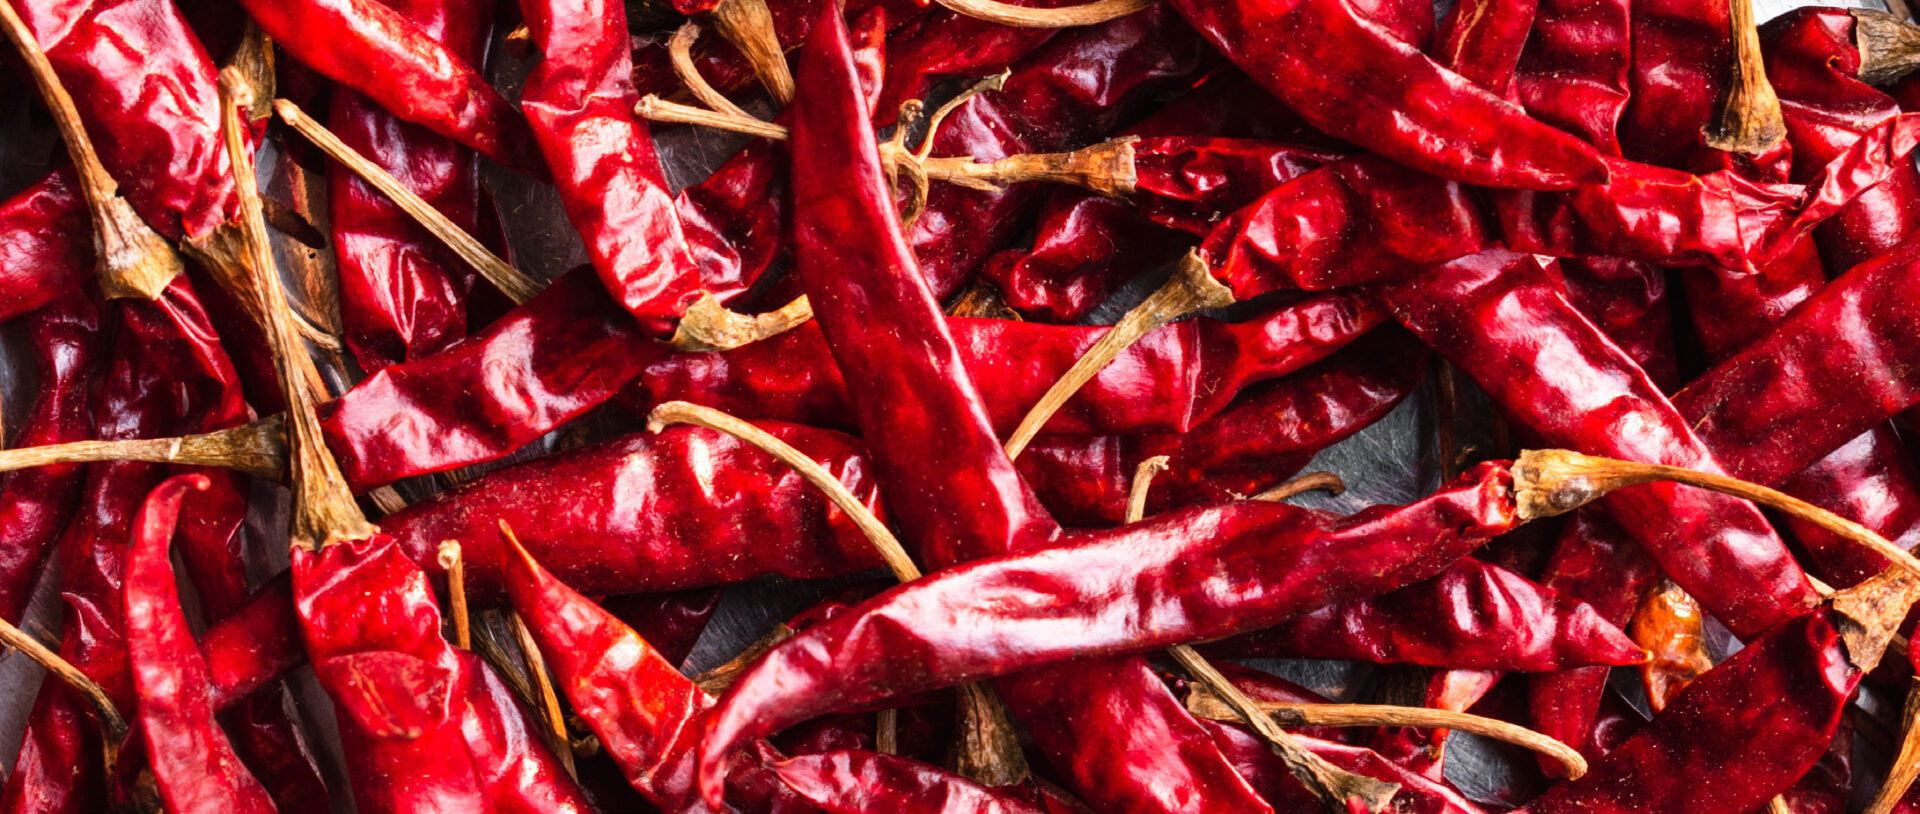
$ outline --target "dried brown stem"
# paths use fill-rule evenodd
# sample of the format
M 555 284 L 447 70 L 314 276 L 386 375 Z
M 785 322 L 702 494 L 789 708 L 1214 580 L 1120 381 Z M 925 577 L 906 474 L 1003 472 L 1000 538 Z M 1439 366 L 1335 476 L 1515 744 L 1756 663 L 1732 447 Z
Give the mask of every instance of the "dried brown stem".
M 959 741 L 956 748 L 955 767 L 959 774 L 984 785 L 999 787 L 1021 783 L 1030 777 L 1030 768 L 1020 747 L 1008 713 L 999 698 L 983 683 L 971 683 L 959 686 L 957 737 Z
M 1445 729 L 1463 731 L 1513 744 L 1551 757 L 1566 767 L 1569 780 L 1585 775 L 1589 766 L 1577 750 L 1554 738 L 1518 725 L 1467 713 L 1421 707 L 1353 704 L 1305 704 L 1252 702 L 1267 720 L 1281 726 L 1372 727 L 1376 726 Z M 1239 710 L 1216 694 L 1196 691 L 1188 696 L 1187 707 L 1194 715 L 1215 720 L 1232 720 L 1239 717 Z
M 1866 810 L 1866 814 L 1891 814 L 1920 773 L 1920 728 L 1915 727 L 1920 718 L 1920 679 L 1910 685 L 1901 716 L 1901 730 L 1904 734 L 1899 750 L 1886 779 Z
M 483 611 L 480 615 L 482 622 L 473 628 L 473 651 L 492 667 L 495 673 L 503 679 L 521 703 L 530 709 L 539 707 L 539 699 L 520 666 L 506 650 L 486 620 L 497 618 L 497 611 Z
M 464 562 L 458 541 L 449 539 L 441 542 L 437 551 L 437 563 L 447 575 L 449 602 L 449 612 L 455 631 L 455 642 L 460 649 L 472 650 L 470 620 L 464 583 Z
M 703 126 L 777 140 L 787 140 L 791 131 L 786 126 L 742 114 L 737 115 L 671 101 L 650 94 L 642 97 L 635 107 L 635 114 L 650 121 Z
M 116 771 L 118 754 L 128 732 L 128 725 L 115 706 L 105 690 L 80 670 L 36 639 L 4 620 L 0 620 L 0 644 L 19 651 L 83 696 L 93 708 L 94 714 L 103 731 L 105 766 L 110 776 Z
M 691 53 L 692 46 L 702 31 L 697 23 L 689 21 L 676 30 L 669 38 L 668 49 L 671 64 L 679 80 L 695 98 L 711 110 L 733 117 L 747 119 L 757 118 L 736 105 L 723 94 L 709 84 L 699 72 Z
M 578 778 L 563 712 L 537 643 L 517 612 L 508 614 L 508 621 L 526 663 L 539 704 L 535 707 L 545 726 L 543 732 L 550 747 L 569 775 Z M 511 534 L 505 522 L 501 521 L 503 533 Z
M 1234 301 L 1231 290 L 1213 278 L 1211 272 L 1195 253 L 1190 252 L 1180 263 L 1173 276 L 1159 289 L 1125 315 L 1075 362 L 1073 366 L 1049 389 L 1023 419 L 1005 445 L 1009 458 L 1016 458 L 1038 433 L 1047 420 L 1096 374 L 1127 348 L 1146 334 L 1174 320 L 1197 311 L 1224 306 Z
M 1863 526 L 1774 489 L 1720 475 L 1671 466 L 1631 462 L 1585 455 L 1564 450 L 1524 450 L 1513 465 L 1516 498 L 1520 517 L 1529 520 L 1568 512 L 1617 489 L 1658 481 L 1672 481 L 1750 500 L 1819 526 L 1850 541 L 1875 551 L 1913 575 L 1920 576 L 1920 560 Z
M 795 90 L 794 80 L 786 61 L 783 49 L 775 33 L 772 18 L 765 0 L 723 0 L 709 12 L 718 31 L 746 57 L 763 85 L 780 105 L 792 102 Z
M 312 362 L 300 344 L 268 246 L 251 155 L 244 147 L 239 107 L 250 100 L 242 74 L 230 68 L 220 72 L 222 131 L 238 196 L 243 239 L 265 323 L 290 422 L 290 474 L 294 495 L 291 543 L 313 550 L 342 541 L 372 537 L 377 531 L 360 510 L 322 436 L 310 389 L 293 383 L 307 381 L 300 368 L 312 368 Z
M 1707 649 L 1703 610 L 1697 601 L 1669 579 L 1664 577 L 1647 594 L 1634 614 L 1628 631 L 1632 639 L 1652 655 L 1640 668 L 1650 706 L 1656 714 L 1664 710 L 1674 696 L 1714 665 Z
M 1706 143 L 1710 147 L 1726 151 L 1757 155 L 1773 150 L 1785 136 L 1784 121 L 1778 98 L 1766 74 L 1751 0 L 1729 0 L 1734 62 L 1728 84 L 1722 94 L 1714 121 L 1708 126 Z
M 1023 321 L 1020 314 L 1008 306 L 1001 294 L 988 282 L 977 280 L 966 289 L 947 306 L 946 310 L 949 316 L 996 319 L 1007 321 Z
M 269 480 L 279 480 L 286 475 L 287 453 L 281 415 L 274 415 L 248 424 L 212 433 L 171 438 L 112 441 L 84 441 L 0 450 L 0 472 L 57 464 L 110 461 L 138 461 L 213 466 L 236 470 Z
M 1891 84 L 1920 67 L 1920 27 L 1889 12 L 1867 9 L 1848 9 L 1855 20 L 1854 37 L 1861 61 L 1857 76 L 1861 81 L 1877 85 Z
M 751 644 L 734 658 L 721 665 L 695 676 L 691 680 L 703 691 L 716 697 L 723 694 L 746 669 L 768 650 L 795 635 L 795 631 L 783 623 Z
M 1863 673 L 1875 669 L 1892 642 L 1920 591 L 1920 579 L 1895 565 L 1852 587 L 1835 592 L 1827 602 L 1837 618 L 1836 626 L 1847 651 L 1849 661 Z
M 875 716 L 875 751 L 882 754 L 899 754 L 898 736 L 898 708 L 886 708 L 878 711 Z
M 1048 9 L 1020 6 L 989 0 L 937 0 L 941 5 L 959 14 L 1013 27 L 1032 28 L 1058 28 L 1084 26 L 1098 24 L 1141 11 L 1156 4 L 1159 0 L 1099 0 L 1081 5 Z
M 103 166 L 81 120 L 73 100 L 60 81 L 40 44 L 11 5 L 17 0 L 0 0 L 0 23 L 27 66 L 62 135 L 92 217 L 98 279 L 103 293 L 109 297 L 155 299 L 185 267 L 172 245 L 145 223 L 120 193 L 117 183 Z
M 1128 500 L 1125 509 L 1124 522 L 1129 524 L 1140 521 L 1144 516 L 1146 502 L 1153 478 L 1168 468 L 1170 456 L 1162 455 L 1151 457 L 1140 462 L 1136 467 L 1130 486 Z
M 541 285 L 491 252 L 477 239 L 453 223 L 444 215 L 379 166 L 353 149 L 291 102 L 284 99 L 275 99 L 273 106 L 279 117 L 293 129 L 383 194 L 445 244 L 515 303 L 523 303 L 541 291 Z
M 704 293 L 680 319 L 671 343 L 674 348 L 685 351 L 725 350 L 740 347 L 784 333 L 810 320 L 812 316 L 810 302 L 805 295 L 799 296 L 775 311 L 754 315 L 741 314 L 727 309 L 710 293 Z
M 1281 484 L 1251 497 L 1252 500 L 1276 502 L 1285 500 L 1309 491 L 1321 490 L 1337 496 L 1347 490 L 1344 481 L 1336 474 L 1324 471 L 1316 471 L 1300 475 Z
M 1300 746 L 1276 721 L 1277 715 L 1247 696 L 1191 647 L 1179 646 L 1168 651 L 1195 680 L 1209 691 L 1205 696 L 1220 704 L 1218 720 L 1242 720 L 1255 729 L 1288 766 L 1291 773 L 1331 811 L 1340 814 L 1350 811 L 1349 800 L 1358 800 L 1371 812 L 1387 811 L 1401 785 L 1345 771 Z M 1189 698 L 1190 710 L 1194 702 L 1195 694 Z

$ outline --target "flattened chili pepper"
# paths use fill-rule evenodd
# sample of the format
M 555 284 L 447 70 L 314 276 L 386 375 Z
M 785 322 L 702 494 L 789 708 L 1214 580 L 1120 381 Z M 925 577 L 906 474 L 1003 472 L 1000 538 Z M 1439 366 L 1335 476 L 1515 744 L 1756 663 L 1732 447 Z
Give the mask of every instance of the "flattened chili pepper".
M 1603 619 L 1591 606 L 1496 566 L 1466 557 L 1435 577 L 1378 596 L 1332 604 L 1268 629 L 1242 635 L 1202 648 L 1204 652 L 1231 658 L 1297 658 L 1340 659 L 1488 670 L 1541 672 L 1600 665 L 1614 666 L 1640 663 L 1646 656 L 1618 626 Z
M 1581 137 L 1604 155 L 1621 156 L 1617 127 L 1629 100 L 1628 73 L 1633 58 L 1629 3 L 1623 0 L 1540 0 L 1516 73 L 1514 88 L 1526 110 L 1534 117 Z
M 331 241 L 338 263 L 343 338 L 363 370 L 372 373 L 390 364 L 436 353 L 466 334 L 465 298 L 477 279 L 474 270 L 386 198 L 339 163 L 327 165 Z M 332 94 L 329 128 L 347 144 L 404 182 L 411 189 L 467 233 L 478 232 L 480 195 L 477 161 L 459 143 L 393 116 L 365 97 L 343 88 Z M 455 3 L 440 0 L 390 4 L 394 11 L 468 63 L 477 64 L 484 53 L 492 2 Z
M 1174 5 L 1221 50 L 1260 84 L 1322 131 L 1361 146 L 1401 164 L 1451 180 L 1498 188 L 1561 189 L 1605 181 L 1608 172 L 1591 146 L 1526 115 L 1518 106 L 1507 103 L 1360 18 L 1352 4 L 1338 0 L 1306 0 L 1277 4 L 1239 0 L 1217 3 L 1177 0 Z
M 1733 54 L 1728 3 L 1717 0 L 1682 0 L 1658 5 L 1631 4 L 1630 33 L 1633 60 L 1628 74 L 1630 97 L 1618 126 L 1620 143 L 1627 158 L 1668 167 L 1684 167 L 1705 149 L 1702 133 L 1713 114 L 1715 100 L 1725 86 Z
M 879 814 L 883 812 L 914 812 L 918 814 L 1041 814 L 1044 809 L 996 789 L 978 784 L 936 767 L 892 755 L 863 751 L 833 751 L 788 758 L 767 767 L 787 786 L 806 801 L 831 814 Z
M 1473 378 L 1516 420 L 1550 444 L 1591 448 L 1609 455 L 1715 470 L 1741 471 L 1709 440 L 1659 393 L 1642 371 L 1567 303 L 1554 285 L 1543 284 L 1537 260 L 1492 251 L 1443 266 L 1386 294 L 1399 319 Z M 1670 575 L 1740 636 L 1750 637 L 1814 602 L 1815 594 L 1799 566 L 1751 503 L 1655 483 L 1650 489 L 1623 491 L 1606 498 L 1610 513 Z M 1511 320 L 1514 314 L 1527 314 L 1524 326 Z
M 9 320 L 37 309 L 68 292 L 79 291 L 92 274 L 94 258 L 90 245 L 73 237 L 85 233 L 88 228 L 87 212 L 71 169 L 54 173 L 0 204 L 0 231 L 9 237 L 0 243 L 0 320 Z
M 149 496 L 135 524 L 125 575 L 127 642 L 133 687 L 139 699 L 140 729 L 162 798 L 171 812 L 271 812 L 277 809 L 264 787 L 245 768 L 213 716 L 210 673 L 195 644 L 181 607 L 168 552 L 180 506 L 189 489 L 204 490 L 211 484 L 202 476 L 188 475 L 167 480 Z
M 93 435 L 87 404 L 94 368 L 101 349 L 101 322 L 97 307 L 86 294 L 74 293 L 31 314 L 26 321 L 40 387 L 27 418 L 14 438 L 16 447 L 81 440 Z M 25 611 L 46 556 L 76 508 L 85 474 L 83 466 L 68 465 L 9 473 L 0 484 L 0 619 L 17 623 Z

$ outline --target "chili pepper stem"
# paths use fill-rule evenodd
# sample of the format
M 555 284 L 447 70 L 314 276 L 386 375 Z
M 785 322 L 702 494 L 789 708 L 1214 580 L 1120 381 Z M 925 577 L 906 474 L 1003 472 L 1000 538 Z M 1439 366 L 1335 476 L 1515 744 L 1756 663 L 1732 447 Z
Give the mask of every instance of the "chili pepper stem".
M 791 102 L 795 91 L 794 80 L 775 32 L 771 15 L 765 0 L 722 0 L 709 13 L 718 31 L 746 57 L 763 85 L 781 106 Z
M 73 100 L 60 81 L 44 51 L 13 7 L 11 0 L 0 1 L 0 22 L 27 66 L 57 124 L 73 163 L 92 217 L 98 276 L 102 292 L 106 297 L 155 299 L 185 267 L 174 247 L 145 223 L 119 192 L 118 185 L 103 166 L 79 116 Z
M 636 103 L 635 114 L 650 121 L 705 126 L 754 136 L 779 140 L 789 139 L 790 131 L 786 126 L 742 114 L 736 114 L 670 101 L 649 93 Z
M 539 704 L 535 708 L 544 726 L 542 731 L 548 744 L 569 775 L 577 779 L 578 775 L 564 718 L 556 692 L 537 643 L 517 612 L 508 613 L 509 625 L 521 650 Z M 501 524 L 503 533 L 511 533 L 503 520 Z
M 717 697 L 723 694 L 746 669 L 763 654 L 775 646 L 794 636 L 796 631 L 782 623 L 751 644 L 735 657 L 727 662 L 695 676 L 691 679 L 702 691 Z
M 450 613 L 455 632 L 455 642 L 460 649 L 471 650 L 472 642 L 468 609 L 464 585 L 464 563 L 459 542 L 449 539 L 439 545 L 436 558 L 437 562 L 447 575 Z
M 1886 780 L 1866 810 L 1866 814 L 1889 814 L 1904 796 L 1920 773 L 1920 737 L 1916 737 L 1916 721 L 1920 721 L 1920 681 L 1915 681 L 1911 685 L 1905 701 L 1901 719 L 1904 736 L 1897 755 L 1890 769 Z
M 1139 521 L 1144 517 L 1146 502 L 1153 478 L 1169 467 L 1170 455 L 1151 456 L 1137 464 L 1130 485 L 1124 517 L 1124 522 L 1131 524 Z
M 812 316 L 811 304 L 805 295 L 797 297 L 775 311 L 754 315 L 741 314 L 727 309 L 710 293 L 703 293 L 680 319 L 671 343 L 674 348 L 685 351 L 725 350 L 739 347 L 784 333 L 810 320 Z
M 481 611 L 481 624 L 473 628 L 473 651 L 492 667 L 495 673 L 505 681 L 517 699 L 529 709 L 538 708 L 540 701 L 528 678 L 497 639 L 489 620 L 497 617 L 497 611 Z
M 1729 0 L 1734 60 L 1732 75 L 1719 103 L 1716 116 L 1707 133 L 1707 145 L 1716 149 L 1755 155 L 1770 151 L 1785 137 L 1785 127 L 1778 97 L 1766 75 L 1751 0 Z
M 1234 302 L 1231 290 L 1216 280 L 1196 253 L 1190 252 L 1179 264 L 1172 278 L 1140 304 L 1126 314 L 1064 373 L 1025 416 L 1005 445 L 1009 458 L 1016 458 L 1038 433 L 1047 420 L 1096 374 L 1122 352 L 1146 334 L 1174 320 L 1197 311 L 1225 306 Z
M 84 441 L 0 450 L 0 472 L 58 464 L 113 461 L 138 461 L 213 466 L 235 470 L 276 481 L 285 475 L 287 459 L 282 415 L 275 415 L 251 423 L 216 432 L 182 437 L 109 441 Z
M 1156 4 L 1159 0 L 1099 0 L 1081 5 L 1047 9 L 1020 6 L 989 0 L 937 0 L 941 5 L 959 14 L 1013 27 L 1030 28 L 1058 28 L 1084 26 L 1102 23 L 1143 10 Z
M 807 455 L 753 425 L 718 410 L 678 401 L 660 404 L 649 414 L 648 429 L 656 433 L 673 424 L 692 424 L 732 435 L 776 457 L 821 491 L 853 521 L 879 553 L 897 579 L 904 583 L 920 578 L 922 573 L 897 539 L 840 481 Z M 1008 785 L 1026 778 L 1028 769 L 1005 711 L 997 698 L 983 686 L 971 685 L 960 690 L 960 773 L 988 785 Z
M 1346 486 L 1343 479 L 1333 473 L 1324 471 L 1315 471 L 1298 476 L 1270 489 L 1255 495 L 1249 499 L 1273 502 L 1282 501 L 1309 491 L 1324 490 L 1336 496 L 1345 492 Z
M 476 238 L 469 234 L 383 169 L 348 145 L 292 102 L 284 99 L 274 99 L 272 105 L 280 119 L 305 138 L 383 194 L 435 236 L 517 304 L 526 302 L 541 290 L 541 285 L 491 252 Z
M 736 118 L 757 118 L 748 113 L 710 85 L 699 72 L 691 54 L 692 46 L 702 31 L 697 23 L 689 21 L 676 30 L 669 38 L 668 49 L 671 64 L 676 75 L 692 95 L 709 109 Z
M 103 731 L 104 758 L 108 776 L 112 776 L 117 766 L 119 752 L 128 732 L 128 726 L 104 689 L 80 670 L 36 639 L 0 618 L 0 644 L 21 652 L 87 699 Z
M 1876 85 L 1890 84 L 1920 67 L 1920 28 L 1900 17 L 1884 11 L 1865 9 L 1848 9 L 1855 21 L 1854 38 L 1860 57 L 1860 66 L 1856 75 L 1861 81 Z

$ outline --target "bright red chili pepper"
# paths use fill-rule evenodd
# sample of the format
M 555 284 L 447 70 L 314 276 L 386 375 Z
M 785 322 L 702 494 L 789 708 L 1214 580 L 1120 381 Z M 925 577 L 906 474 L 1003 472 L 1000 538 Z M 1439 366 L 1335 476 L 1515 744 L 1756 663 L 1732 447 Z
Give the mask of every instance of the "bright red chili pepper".
M 1621 151 L 1616 129 L 1629 101 L 1628 72 L 1633 58 L 1629 3 L 1623 0 L 1540 0 L 1516 73 L 1514 88 L 1529 115 L 1579 136 L 1604 155 L 1619 156 Z
M 1469 81 L 1504 99 L 1515 99 L 1516 70 L 1534 24 L 1539 0 L 1470 0 L 1455 5 L 1442 25 L 1432 58 Z
M 94 369 L 103 347 L 99 309 L 86 294 L 73 294 L 33 312 L 26 320 L 39 388 L 27 418 L 15 438 L 16 447 L 83 440 L 93 435 L 87 405 Z M 17 623 L 27 607 L 47 554 L 76 510 L 86 471 L 78 464 L 12 472 L 0 484 L 0 618 Z
M 1656 580 L 1655 564 L 1626 531 L 1605 512 L 1591 506 L 1574 514 L 1560 536 L 1540 582 L 1546 587 L 1589 603 L 1606 622 L 1624 629 L 1644 593 Z M 1590 758 L 1603 752 L 1603 731 L 1596 728 L 1596 718 L 1603 706 L 1609 669 L 1594 667 L 1567 670 L 1528 678 L 1528 692 L 1534 728 L 1574 747 Z
M 1664 393 L 1676 389 L 1681 382 L 1675 350 L 1672 305 L 1667 289 L 1667 270 L 1644 262 L 1607 257 L 1588 257 L 1560 260 L 1549 268 L 1558 275 L 1572 304 L 1641 367 Z M 1749 275 L 1755 279 L 1766 275 Z

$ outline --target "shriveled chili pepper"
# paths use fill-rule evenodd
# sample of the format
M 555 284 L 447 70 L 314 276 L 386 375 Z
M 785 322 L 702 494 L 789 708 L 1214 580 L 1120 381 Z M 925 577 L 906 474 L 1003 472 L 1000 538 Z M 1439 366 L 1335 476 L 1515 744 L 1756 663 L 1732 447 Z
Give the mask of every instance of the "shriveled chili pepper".
M 1455 181 L 1502 188 L 1563 189 L 1606 180 L 1608 172 L 1591 146 L 1528 116 L 1519 107 L 1503 101 L 1360 18 L 1350 3 L 1319 0 L 1274 4 L 1251 2 L 1204 3 L 1179 0 L 1174 4 L 1212 42 L 1262 85 L 1319 129 L 1405 165 Z
M 1509 414 L 1547 443 L 1581 447 L 1627 458 L 1741 472 L 1712 441 L 1660 394 L 1640 369 L 1571 307 L 1530 257 L 1491 252 L 1450 263 L 1387 293 L 1399 319 L 1484 387 Z M 1804 574 L 1752 504 L 1677 487 L 1653 485 L 1649 490 L 1625 490 L 1606 499 L 1611 514 L 1670 575 L 1740 636 L 1750 637 L 1812 603 L 1815 596 Z M 1527 314 L 1524 326 L 1495 315 Z
M 17 447 L 86 439 L 93 433 L 86 405 L 95 366 L 101 351 L 101 320 L 98 307 L 84 294 L 74 294 L 41 308 L 26 319 L 40 388 L 26 420 L 14 438 Z M 25 611 L 46 556 L 75 511 L 85 477 L 84 466 L 68 465 L 10 473 L 0 485 L 0 618 L 17 623 Z
M 933 766 L 894 756 L 867 751 L 833 751 L 788 758 L 767 767 L 788 787 L 810 803 L 831 814 L 878 814 L 882 812 L 923 812 L 927 814 L 1039 814 L 1046 810 L 1012 795 L 976 783 Z
M 264 787 L 246 770 L 213 716 L 210 673 L 192 638 L 179 598 L 168 554 L 180 505 L 190 489 L 205 490 L 210 484 L 203 476 L 185 475 L 164 481 L 148 498 L 134 525 L 125 578 L 127 641 L 133 687 L 139 699 L 140 729 L 161 795 L 171 812 L 273 812 L 276 808 Z
M 29 313 L 68 292 L 79 291 L 91 276 L 94 255 L 89 245 L 73 238 L 87 230 L 87 213 L 71 170 L 62 170 L 43 179 L 0 204 L 0 232 L 9 236 L 0 246 L 0 318 L 10 319 Z
M 1576 513 L 1560 535 L 1542 578 L 1542 585 L 1589 603 L 1606 622 L 1624 629 L 1646 589 L 1656 581 L 1655 564 L 1610 515 L 1591 507 Z M 1579 668 L 1528 678 L 1528 693 L 1534 729 L 1571 745 L 1590 758 L 1601 754 L 1605 744 L 1595 723 L 1604 701 L 1609 670 L 1599 667 Z
M 1279 625 L 1203 647 L 1205 652 L 1238 658 L 1324 658 L 1505 671 L 1549 671 L 1588 666 L 1636 664 L 1645 656 L 1616 625 L 1605 620 L 1590 606 L 1499 567 L 1468 558 L 1460 560 L 1435 577 L 1378 596 L 1329 605 Z M 1447 614 L 1433 614 L 1435 608 L 1449 609 Z
M 342 337 L 362 369 L 370 374 L 392 363 L 434 354 L 466 334 L 465 301 L 477 278 L 474 270 L 387 199 L 340 164 L 328 165 L 329 223 L 338 267 Z M 480 196 L 477 161 L 456 142 L 381 110 L 372 99 L 343 88 L 333 92 L 329 126 L 348 145 L 406 182 L 410 188 L 466 232 L 478 232 Z M 493 3 L 483 0 L 474 3 L 422 2 L 391 4 L 391 9 L 470 64 L 477 64 L 482 56 Z
M 746 87 L 755 77 L 753 67 L 739 49 L 723 38 L 702 38 L 694 47 L 692 55 L 695 68 L 710 85 L 721 91 L 730 92 Z M 670 61 L 667 48 L 656 40 L 640 45 L 632 54 L 634 84 L 640 94 L 668 95 L 680 88 L 681 83 Z M 785 46 L 793 47 L 804 40 L 825 5 L 821 0 L 768 3 L 776 38 Z M 845 5 L 849 17 L 858 17 L 875 8 L 880 8 L 892 27 L 902 29 L 930 10 L 916 0 L 854 0 Z
M 1627 158 L 1670 167 L 1685 167 L 1706 149 L 1702 134 L 1713 113 L 1714 102 L 1726 84 L 1733 54 L 1728 3 L 1711 0 L 1685 0 L 1656 6 L 1631 5 L 1630 34 L 1632 61 L 1628 74 L 1630 97 L 1618 126 L 1620 143 Z
M 1587 257 L 1562 260 L 1552 265 L 1565 287 L 1569 301 L 1644 370 L 1662 392 L 1670 392 L 1680 385 L 1673 327 L 1672 302 L 1668 295 L 1666 270 L 1645 262 L 1609 257 Z
M 1621 156 L 1617 127 L 1629 100 L 1628 73 L 1633 57 L 1629 3 L 1619 0 L 1540 0 L 1515 76 L 1514 88 L 1528 114 L 1580 137 L 1604 155 Z
M 1538 0 L 1479 0 L 1455 5 L 1442 25 L 1432 56 L 1435 61 L 1498 97 L 1509 99 L 1514 97 L 1515 75 L 1536 16 Z

